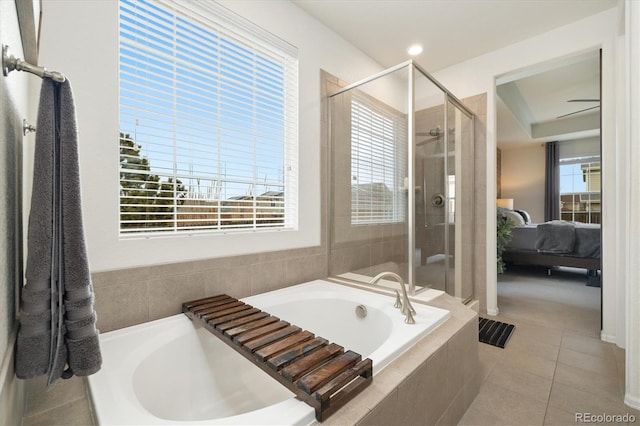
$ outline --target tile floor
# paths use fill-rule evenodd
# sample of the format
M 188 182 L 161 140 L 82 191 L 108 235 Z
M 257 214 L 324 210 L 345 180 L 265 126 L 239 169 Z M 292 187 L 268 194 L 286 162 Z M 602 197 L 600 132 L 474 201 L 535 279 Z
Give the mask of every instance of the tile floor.
M 604 414 L 613 415 L 626 413 L 635 416 L 635 422 L 628 424 L 640 424 L 640 413 L 624 405 L 624 350 L 600 340 L 600 288 L 586 287 L 580 270 L 566 270 L 554 271 L 548 277 L 543 269 L 513 267 L 505 274 L 500 276 L 498 281 L 498 300 L 500 315 L 494 319 L 516 325 L 516 329 L 505 350 L 480 343 L 480 361 L 484 378 L 479 394 L 461 420 L 459 425 L 577 425 L 576 413 Z

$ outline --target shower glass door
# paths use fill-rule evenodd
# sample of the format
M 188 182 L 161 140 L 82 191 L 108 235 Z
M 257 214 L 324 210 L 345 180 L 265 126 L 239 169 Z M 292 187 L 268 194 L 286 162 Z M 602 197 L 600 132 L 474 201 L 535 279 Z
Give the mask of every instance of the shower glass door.
M 345 88 L 329 96 L 330 147 L 329 275 L 334 279 L 365 283 L 381 272 L 395 272 L 409 285 L 408 291 L 414 295 L 427 288 L 442 290 L 462 301 L 472 298 L 474 157 L 473 152 L 473 115 L 436 81 L 413 62 L 409 61 Z M 381 283 L 396 289 L 397 283 Z
M 425 287 L 445 290 L 446 284 L 448 217 L 447 194 L 447 175 L 445 121 L 445 93 L 421 72 L 416 72 L 414 81 L 415 95 L 414 121 L 415 125 L 414 162 L 415 190 L 412 194 L 415 198 L 415 282 L 418 290 Z
M 407 177 L 408 161 L 408 93 L 407 89 L 408 67 L 403 67 L 352 89 L 335 95 L 329 99 L 331 136 L 330 147 L 330 249 L 329 272 L 331 276 L 358 282 L 367 282 L 380 272 L 395 272 L 408 282 L 409 278 L 408 252 L 408 181 Z

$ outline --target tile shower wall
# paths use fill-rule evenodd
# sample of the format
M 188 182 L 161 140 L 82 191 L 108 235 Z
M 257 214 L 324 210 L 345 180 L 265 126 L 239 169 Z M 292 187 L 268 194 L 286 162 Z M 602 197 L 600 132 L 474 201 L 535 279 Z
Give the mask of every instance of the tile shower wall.
M 425 136 L 421 138 L 429 138 L 427 144 L 418 139 L 416 148 L 415 175 L 416 185 L 422 187 L 425 182 L 426 186 L 416 193 L 415 237 L 416 245 L 420 250 L 422 265 L 426 264 L 427 258 L 439 254 L 445 253 L 444 228 L 440 225 L 445 221 L 444 214 L 444 205 L 436 206 L 430 202 L 430 198 L 438 193 L 443 194 L 445 185 L 444 180 L 444 165 L 442 158 L 444 136 L 440 135 L 437 141 L 431 136 Z M 423 135 L 429 135 L 430 129 L 441 128 L 444 121 L 444 104 L 415 112 L 415 118 L 416 134 Z M 435 286 L 434 288 L 444 289 L 444 281 L 441 287 Z M 453 239 L 453 231 L 449 235 Z

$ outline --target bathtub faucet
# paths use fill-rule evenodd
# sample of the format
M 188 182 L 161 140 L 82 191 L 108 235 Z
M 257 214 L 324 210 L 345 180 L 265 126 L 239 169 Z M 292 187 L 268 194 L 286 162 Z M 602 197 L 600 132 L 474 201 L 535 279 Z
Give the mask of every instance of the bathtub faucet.
M 409 300 L 405 286 L 403 278 L 397 274 L 393 272 L 382 272 L 374 277 L 368 282 L 373 285 L 383 278 L 392 278 L 396 280 L 400 285 L 402 292 L 403 297 L 402 302 L 398 305 L 397 300 L 394 306 L 401 309 L 402 314 L 405 315 L 405 323 L 410 324 L 416 324 L 413 315 L 417 313 L 412 306 Z

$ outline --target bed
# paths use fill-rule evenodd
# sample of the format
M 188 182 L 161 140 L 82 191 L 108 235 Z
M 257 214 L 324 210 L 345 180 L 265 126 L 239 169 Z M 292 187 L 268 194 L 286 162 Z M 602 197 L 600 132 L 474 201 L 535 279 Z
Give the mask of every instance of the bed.
M 503 262 L 519 265 L 536 265 L 550 267 L 562 266 L 566 267 L 583 268 L 587 270 L 587 285 L 594 286 L 600 286 L 601 254 L 601 246 L 600 225 L 575 222 L 559 221 L 552 221 L 539 224 L 519 224 L 512 229 L 512 239 L 506 246 L 502 256 Z

